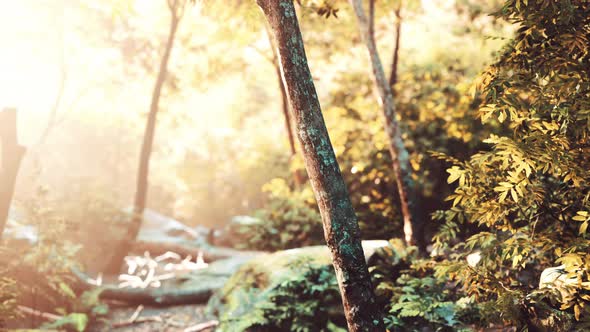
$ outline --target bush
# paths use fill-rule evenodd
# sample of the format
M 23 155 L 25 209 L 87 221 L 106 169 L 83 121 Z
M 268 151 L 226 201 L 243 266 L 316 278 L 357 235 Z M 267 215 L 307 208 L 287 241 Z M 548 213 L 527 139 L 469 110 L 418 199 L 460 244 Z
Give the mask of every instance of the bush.
M 274 179 L 263 186 L 263 190 L 269 194 L 269 200 L 266 208 L 254 211 L 254 217 L 260 222 L 241 224 L 236 231 L 245 242 L 242 246 L 247 248 L 272 251 L 319 244 L 323 244 L 323 231 L 321 219 L 310 187 L 300 190 L 292 190 L 284 179 Z
M 491 149 L 474 154 L 468 161 L 446 158 L 454 165 L 449 170 L 448 183 L 458 182 L 458 186 L 450 197 L 453 207 L 435 216 L 446 223 L 435 240 L 438 253 L 451 249 L 450 259 L 436 267 L 437 275 L 458 280 L 466 292 L 487 309 L 487 317 L 493 322 L 533 328 L 541 317 L 548 317 L 541 324 L 562 321 L 564 316 L 573 315 L 580 326 L 587 326 L 590 315 L 590 260 L 587 227 L 590 222 L 590 154 L 590 56 L 587 48 L 590 8 L 585 1 L 508 1 L 496 15 L 518 25 L 516 36 L 504 49 L 495 63 L 479 77 L 479 90 L 482 95 L 480 114 L 483 123 L 495 123 L 509 130 L 508 134 L 491 135 L 486 141 Z M 543 269 L 562 265 L 564 278 L 573 282 L 552 285 L 549 289 L 536 289 Z M 455 239 L 469 225 L 477 227 L 478 231 L 463 243 L 456 243 Z M 482 259 L 476 264 L 468 264 L 465 256 L 478 251 Z M 549 313 L 558 308 L 556 316 Z
M 372 263 L 370 269 L 378 298 L 384 309 L 384 319 L 387 329 L 401 331 L 416 331 L 427 327 L 429 331 L 457 331 L 467 328 L 467 323 L 477 319 L 479 314 L 472 304 L 471 299 L 463 294 L 446 278 L 438 278 L 434 276 L 434 267 L 438 262 L 419 258 L 416 247 L 406 247 L 401 238 L 389 241 L 394 249 L 379 256 L 379 260 Z

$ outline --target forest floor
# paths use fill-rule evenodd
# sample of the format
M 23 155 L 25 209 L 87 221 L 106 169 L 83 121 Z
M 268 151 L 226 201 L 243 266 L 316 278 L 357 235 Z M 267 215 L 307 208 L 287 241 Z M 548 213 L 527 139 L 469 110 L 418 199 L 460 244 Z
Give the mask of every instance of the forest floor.
M 187 305 L 164 307 L 156 307 L 146 306 L 139 310 L 137 306 L 132 306 L 111 305 L 111 309 L 108 315 L 104 320 L 97 322 L 88 328 L 88 332 L 107 332 L 111 331 L 120 332 L 146 332 L 150 331 L 167 332 L 182 332 L 188 330 L 196 325 L 208 322 L 204 313 L 205 305 Z M 206 332 L 213 331 L 213 328 L 200 330 Z

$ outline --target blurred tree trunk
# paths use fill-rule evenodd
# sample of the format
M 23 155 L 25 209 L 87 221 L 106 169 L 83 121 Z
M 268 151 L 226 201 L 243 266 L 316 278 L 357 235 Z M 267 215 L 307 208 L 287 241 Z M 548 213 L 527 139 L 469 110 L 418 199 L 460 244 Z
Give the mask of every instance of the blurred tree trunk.
M 417 215 L 416 210 L 417 198 L 414 181 L 412 179 L 412 170 L 409 158 L 409 154 L 402 139 L 398 121 L 396 115 L 392 89 L 385 75 L 376 45 L 372 26 L 373 12 L 368 20 L 365 14 L 361 0 L 349 0 L 356 14 L 357 19 L 361 36 L 366 45 L 370 58 L 374 81 L 379 94 L 383 110 L 384 126 L 389 138 L 389 148 L 392 159 L 393 170 L 397 185 L 404 222 L 404 229 L 405 241 L 410 245 L 417 245 L 422 247 L 423 243 L 421 235 L 422 224 Z M 374 8 L 372 3 L 370 8 Z
M 26 148 L 18 144 L 17 117 L 17 113 L 16 109 L 7 109 L 0 112 L 0 148 L 1 153 L 0 158 L 0 239 L 3 233 L 8 217 L 11 203 L 14 192 L 18 171 L 20 167 L 21 161 L 26 151 Z
M 158 74 L 153 91 L 140 156 L 137 176 L 136 189 L 133 213 L 130 224 L 123 238 L 119 247 L 115 250 L 114 255 L 107 269 L 110 272 L 118 272 L 125 257 L 128 253 L 140 230 L 144 211 L 146 207 L 149 179 L 149 169 L 150 159 L 153 147 L 159 102 L 164 84 L 166 80 L 168 65 L 178 26 L 183 15 L 185 7 L 189 0 L 167 0 L 169 9 L 171 14 L 171 22 L 162 58 L 160 64 Z
M 395 11 L 396 20 L 395 27 L 396 32 L 395 36 L 395 40 L 393 54 L 390 77 L 389 83 L 393 91 L 398 78 L 398 67 L 399 57 L 400 41 L 402 20 L 401 13 L 401 3 Z
M 271 61 L 275 71 L 281 94 L 282 110 L 289 142 L 290 150 L 290 158 L 291 162 L 295 158 L 297 153 L 293 132 L 289 108 L 290 108 L 287 92 L 282 78 L 278 55 L 275 47 L 270 29 L 267 24 L 266 30 L 273 55 Z M 293 174 L 293 179 L 296 188 L 300 187 L 302 183 L 301 177 L 298 171 L 294 169 Z
M 346 317 L 350 331 L 384 331 L 378 307 L 376 303 L 370 278 L 362 249 L 359 226 L 327 132 L 312 77 L 308 66 L 302 38 L 294 6 L 292 0 L 257 0 L 271 27 L 281 63 L 282 73 L 292 107 L 293 115 L 308 174 L 321 212 L 326 241 L 330 249 L 342 297 Z
M 51 109 L 47 124 L 37 142 L 31 149 L 37 151 L 39 148 L 46 140 L 52 130 L 58 123 L 58 111 L 62 105 L 67 79 L 67 71 L 65 57 L 64 27 L 63 23 L 58 25 L 59 32 L 58 32 L 60 41 L 59 50 L 59 62 L 60 76 L 57 94 Z

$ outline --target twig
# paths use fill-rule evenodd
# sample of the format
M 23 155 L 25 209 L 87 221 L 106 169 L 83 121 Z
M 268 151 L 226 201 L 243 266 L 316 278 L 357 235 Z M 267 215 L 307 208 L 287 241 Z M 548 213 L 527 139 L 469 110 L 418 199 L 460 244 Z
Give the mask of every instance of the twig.
M 133 314 L 130 318 L 129 320 L 132 322 L 135 322 L 139 316 L 141 312 L 144 308 L 144 306 L 143 305 L 139 305 Z
M 143 305 L 139 305 L 132 315 L 128 320 L 112 324 L 113 327 L 121 327 L 131 325 L 137 322 L 138 322 L 138 318 L 141 312 L 144 308 L 144 306 Z M 142 322 L 144 321 L 143 319 Z
M 219 321 L 215 320 L 213 320 L 211 321 L 195 325 L 184 329 L 184 332 L 199 332 L 210 328 L 215 327 L 219 325 Z
M 56 321 L 61 319 L 64 317 L 57 315 L 53 314 L 39 311 L 25 306 L 19 305 L 18 306 L 18 310 L 22 312 L 33 316 L 42 318 L 46 320 L 52 321 Z
M 181 327 L 185 326 L 185 324 L 181 322 L 176 321 L 172 319 L 167 319 L 165 322 L 166 324 L 170 326 L 175 327 L 181 328 Z
M 147 322 L 163 322 L 163 319 L 159 316 L 150 316 L 146 317 L 140 317 L 133 321 L 128 321 L 130 320 L 114 323 L 111 325 L 114 329 L 115 328 L 123 327 L 131 325 L 136 324 Z

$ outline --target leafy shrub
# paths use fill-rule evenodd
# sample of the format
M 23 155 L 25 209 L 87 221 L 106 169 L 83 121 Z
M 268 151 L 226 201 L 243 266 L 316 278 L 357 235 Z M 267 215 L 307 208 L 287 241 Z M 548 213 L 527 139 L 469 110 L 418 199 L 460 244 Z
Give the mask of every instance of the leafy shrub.
M 245 242 L 242 246 L 262 250 L 279 250 L 323 243 L 323 232 L 321 218 L 317 210 L 311 187 L 300 190 L 292 190 L 284 179 L 274 179 L 263 186 L 263 190 L 269 194 L 269 200 L 267 206 L 263 209 L 257 210 L 253 216 L 261 222 L 242 224 L 236 231 Z
M 263 314 L 267 323 L 259 326 L 269 328 L 275 331 L 296 331 L 300 332 L 323 331 L 328 331 L 328 325 L 333 326 L 330 322 L 331 318 L 343 324 L 343 317 L 340 302 L 340 294 L 332 265 L 322 267 L 309 267 L 307 272 L 284 282 L 275 290 L 270 298 L 271 305 L 263 309 Z
M 241 305 L 248 306 L 247 313 L 232 317 L 227 326 L 233 331 L 296 331 L 300 332 L 325 331 L 339 331 L 338 324 L 345 324 L 338 287 L 333 267 L 329 265 L 323 266 L 314 266 L 302 261 L 300 267 L 295 269 L 307 271 L 300 273 L 293 273 L 291 277 L 277 285 L 266 290 L 255 299 L 249 300 L 245 298 L 241 299 Z
M 446 284 L 431 276 L 427 276 L 420 278 L 408 274 L 404 274 L 397 279 L 395 292 L 398 293 L 392 299 L 392 303 L 385 321 L 388 328 L 392 329 L 397 328 L 402 328 L 406 330 L 428 327 L 435 331 L 446 330 L 456 330 L 461 324 L 459 320 L 460 311 L 466 308 L 467 302 L 464 298 L 462 301 L 453 301 L 449 289 L 445 289 Z
M 396 105 L 404 133 L 404 142 L 409 151 L 420 201 L 423 219 L 427 218 L 429 213 L 445 207 L 444 197 L 451 192 L 445 178 L 445 164 L 432 156 L 431 150 L 460 157 L 467 157 L 482 147 L 481 139 L 485 138 L 498 125 L 494 124 L 482 125 L 475 117 L 479 101 L 473 99 L 470 89 L 474 74 L 454 59 L 441 58 L 439 63 L 426 66 L 412 66 L 405 69 L 396 88 Z M 384 239 L 402 236 L 402 220 L 398 200 L 395 180 L 392 175 L 391 159 L 388 147 L 388 139 L 383 127 L 380 110 L 370 89 L 372 85 L 366 71 L 344 73 L 336 80 L 337 86 L 333 92 L 324 112 L 332 141 L 357 214 L 364 238 Z M 427 229 L 430 234 L 435 230 Z
M 425 328 L 434 331 L 456 331 L 466 328 L 468 322 L 474 319 L 466 319 L 467 315 L 476 318 L 478 315 L 469 298 L 462 295 L 447 278 L 438 278 L 434 276 L 434 267 L 438 262 L 419 258 L 416 247 L 406 247 L 401 239 L 390 240 L 393 250 L 378 255 L 379 260 L 372 262 L 370 269 L 373 281 L 376 286 L 376 294 L 385 311 L 384 319 L 387 329 L 405 331 L 415 331 Z
M 41 187 L 33 200 L 24 203 L 22 211 L 25 224 L 33 225 L 38 232 L 37 243 L 29 247 L 3 248 L 0 252 L 0 260 L 3 264 L 0 285 L 0 293 L 7 297 L 0 302 L 0 312 L 7 320 L 16 316 L 14 310 L 17 303 L 44 311 L 51 311 L 64 317 L 52 323 L 43 325 L 43 328 L 52 329 L 65 328 L 69 330 L 84 331 L 90 319 L 107 313 L 108 308 L 98 300 L 97 296 L 91 302 L 90 292 L 85 293 L 80 297 L 75 290 L 79 281 L 71 272 L 71 267 L 79 267 L 78 258 L 82 245 L 75 243 L 76 233 L 80 228 L 74 227 L 76 223 L 69 222 L 55 209 L 48 208 L 49 204 L 48 193 Z M 73 214 L 68 214 L 72 221 L 83 222 L 74 218 Z M 4 315 L 6 309 L 13 314 Z
M 438 252 L 452 250 L 451 259 L 437 266 L 437 275 L 449 277 L 460 282 L 466 292 L 490 310 L 488 316 L 492 322 L 532 328 L 547 309 L 547 304 L 556 303 L 554 307 L 574 317 L 582 325 L 590 319 L 590 243 L 587 231 L 590 207 L 590 162 L 589 156 L 590 118 L 590 57 L 587 46 L 590 38 L 590 8 L 586 1 L 508 1 L 497 15 L 519 26 L 516 36 L 505 48 L 495 63 L 480 76 L 479 85 L 483 100 L 480 109 L 481 120 L 485 123 L 496 123 L 510 130 L 508 134 L 491 135 L 486 141 L 491 149 L 474 154 L 468 161 L 446 158 L 455 165 L 449 169 L 448 183 L 458 182 L 458 186 L 450 197 L 453 207 L 435 216 L 446 223 L 435 240 Z M 551 287 L 560 291 L 536 290 L 542 270 L 563 264 L 564 277 L 575 282 Z M 463 243 L 456 243 L 454 238 L 470 225 L 479 229 Z M 466 263 L 466 255 L 479 251 L 482 259 L 475 265 Z M 563 319 L 554 315 L 556 321 Z

